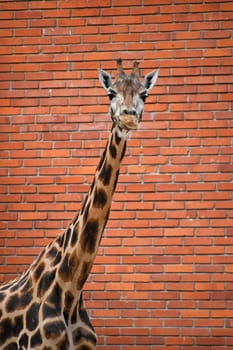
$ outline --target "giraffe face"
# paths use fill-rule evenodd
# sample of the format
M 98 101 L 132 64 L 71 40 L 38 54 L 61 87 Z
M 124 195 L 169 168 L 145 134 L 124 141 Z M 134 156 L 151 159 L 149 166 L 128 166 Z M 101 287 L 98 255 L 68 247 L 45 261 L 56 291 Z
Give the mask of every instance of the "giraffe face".
M 158 75 L 158 69 L 146 75 L 143 84 L 140 80 L 140 76 L 137 62 L 134 63 L 134 67 L 132 72 L 130 75 L 126 75 L 122 69 L 121 60 L 118 60 L 118 74 L 114 83 L 113 83 L 110 75 L 101 69 L 99 71 L 99 78 L 102 85 L 106 90 L 110 100 L 110 114 L 113 122 L 118 124 L 122 128 L 127 130 L 136 128 L 141 119 L 144 107 L 145 100 L 148 95 L 148 91 L 155 85 Z

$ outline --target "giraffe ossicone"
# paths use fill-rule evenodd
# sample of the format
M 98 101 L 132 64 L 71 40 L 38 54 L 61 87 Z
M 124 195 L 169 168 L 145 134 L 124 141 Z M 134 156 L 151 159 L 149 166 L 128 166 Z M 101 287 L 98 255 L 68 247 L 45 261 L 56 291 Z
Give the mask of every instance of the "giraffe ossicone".
M 80 212 L 70 224 L 64 233 L 60 234 L 49 244 L 21 277 L 0 287 L 0 350 L 96 350 L 96 334 L 84 306 L 82 294 L 83 287 L 92 267 L 110 211 L 112 199 L 117 183 L 121 162 L 124 156 L 126 148 L 126 141 L 129 130 L 136 128 L 141 119 L 145 100 L 149 91 L 154 85 L 158 75 L 158 71 L 154 71 L 145 76 L 144 82 L 140 82 L 140 74 L 138 62 L 134 63 L 131 74 L 127 75 L 123 69 L 120 58 L 117 62 L 117 76 L 113 83 L 111 76 L 103 70 L 99 70 L 99 78 L 110 99 L 110 113 L 113 123 L 110 136 L 96 171 L 94 178 Z

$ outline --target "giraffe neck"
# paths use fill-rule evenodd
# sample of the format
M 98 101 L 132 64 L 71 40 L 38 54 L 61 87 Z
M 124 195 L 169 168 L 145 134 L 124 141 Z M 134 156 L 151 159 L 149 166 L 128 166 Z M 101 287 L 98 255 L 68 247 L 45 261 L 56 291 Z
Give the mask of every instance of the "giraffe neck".
M 37 259 L 31 266 L 20 278 L 5 285 L 0 288 L 0 327 L 4 336 L 0 338 L 0 348 L 5 345 L 4 349 L 16 348 L 18 343 L 26 349 L 39 347 L 44 349 L 53 344 L 58 349 L 65 348 L 68 343 L 73 350 L 75 345 L 94 350 L 96 342 L 96 336 L 82 301 L 82 288 L 92 267 L 103 232 L 109 215 L 112 197 L 116 187 L 121 162 L 125 154 L 127 133 L 114 126 L 102 157 L 96 171 L 94 179 L 79 215 L 70 225 L 64 234 L 58 236 L 48 247 L 43 250 Z M 28 327 L 30 331 L 30 337 L 24 332 Z
M 126 147 L 127 132 L 114 125 L 110 136 L 97 169 L 96 173 L 85 200 L 79 214 L 69 227 L 63 237 L 63 243 L 65 251 L 58 271 L 63 282 L 67 282 L 68 289 L 72 289 L 81 290 L 89 274 L 94 261 L 109 214 L 113 196 L 117 183 L 121 162 L 124 156 Z

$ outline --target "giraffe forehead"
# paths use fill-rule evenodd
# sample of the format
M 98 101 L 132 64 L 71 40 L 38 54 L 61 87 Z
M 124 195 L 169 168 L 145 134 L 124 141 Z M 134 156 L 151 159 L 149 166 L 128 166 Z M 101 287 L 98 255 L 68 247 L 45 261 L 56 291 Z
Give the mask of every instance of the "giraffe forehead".
M 129 76 L 126 76 L 125 78 L 119 79 L 114 83 L 114 87 L 116 88 L 117 92 L 124 96 L 124 97 L 129 96 L 133 96 L 139 93 L 139 91 L 142 87 L 142 85 L 139 80 L 136 79 Z

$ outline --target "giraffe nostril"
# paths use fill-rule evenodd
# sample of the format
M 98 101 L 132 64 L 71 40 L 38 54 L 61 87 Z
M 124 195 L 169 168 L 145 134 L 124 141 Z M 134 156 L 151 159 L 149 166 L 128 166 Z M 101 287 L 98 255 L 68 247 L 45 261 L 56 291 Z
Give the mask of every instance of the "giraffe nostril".
M 122 114 L 128 115 L 129 114 L 128 111 L 129 113 L 128 109 L 124 108 L 126 109 L 123 109 Z
M 122 114 L 127 115 L 131 115 L 136 116 L 136 110 L 134 109 L 125 109 L 127 108 L 123 109 Z
M 130 114 L 136 116 L 137 114 L 135 109 L 134 109 L 130 111 Z

